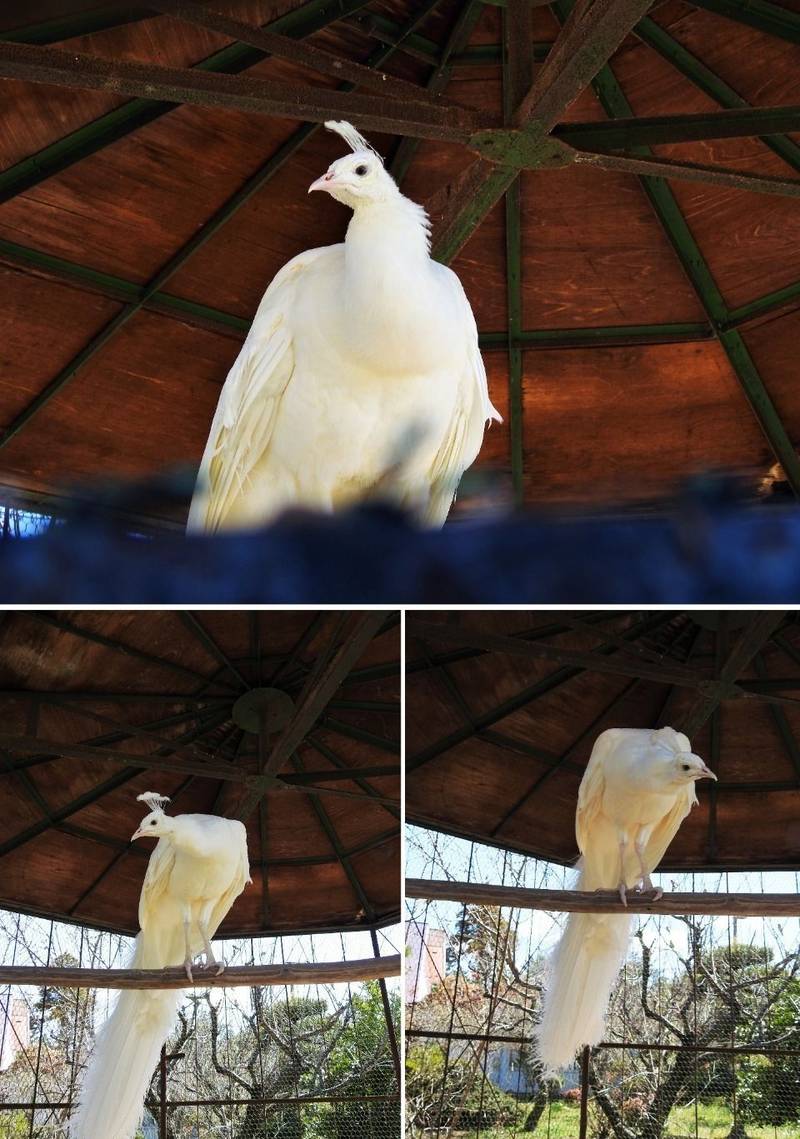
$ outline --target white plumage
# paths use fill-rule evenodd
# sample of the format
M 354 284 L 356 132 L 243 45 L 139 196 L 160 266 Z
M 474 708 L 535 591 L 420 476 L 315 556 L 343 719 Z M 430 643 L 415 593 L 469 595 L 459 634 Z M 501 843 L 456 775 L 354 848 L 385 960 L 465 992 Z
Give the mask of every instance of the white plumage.
M 579 789 L 575 834 L 580 852 L 578 890 L 618 889 L 623 903 L 627 890 L 641 883 L 642 889 L 653 890 L 650 877 L 692 806 L 696 804 L 695 781 L 701 778 L 717 778 L 699 757 L 691 753 L 689 738 L 669 727 L 658 729 L 608 729 L 597 738 Z M 609 995 L 626 954 L 631 923 L 628 915 L 579 913 L 569 915 L 564 933 L 554 953 L 537 1036 L 539 1056 L 548 1072 L 571 1064 L 579 1047 L 596 1043 L 602 1038 Z
M 490 402 L 474 317 L 457 275 L 429 257 L 429 224 L 423 208 L 402 195 L 375 151 L 349 123 L 327 123 L 355 152 L 335 162 L 308 190 L 324 190 L 354 211 L 344 243 L 303 252 L 281 268 L 264 295 L 244 345 L 225 382 L 209 434 L 190 511 L 189 531 L 259 525 L 294 505 L 330 512 L 378 493 L 411 510 L 427 525 L 443 525 L 463 472 L 477 457 L 488 421 L 501 418 Z
M 138 796 L 152 808 L 131 839 L 152 836 L 159 840 L 149 860 L 139 904 L 140 931 L 130 968 L 153 969 L 183 964 L 191 981 L 191 960 L 204 950 L 207 964 L 216 964 L 210 941 L 227 912 L 250 879 L 245 828 L 240 821 L 193 813 L 169 818 L 162 809 L 167 799 L 153 792 Z M 163 1043 L 171 1029 L 180 996 L 179 990 L 125 990 L 99 1033 L 79 1097 L 79 1107 L 70 1124 L 70 1139 L 131 1139 L 141 1117 L 145 1094 Z

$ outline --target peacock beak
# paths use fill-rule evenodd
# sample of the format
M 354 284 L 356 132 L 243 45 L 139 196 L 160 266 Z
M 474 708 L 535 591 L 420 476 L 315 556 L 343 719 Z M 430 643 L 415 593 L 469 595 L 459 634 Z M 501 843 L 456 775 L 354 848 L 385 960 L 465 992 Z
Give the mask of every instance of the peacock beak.
M 325 191 L 329 192 L 335 184 L 335 177 L 332 173 L 328 172 L 316 180 L 309 186 L 308 193 L 315 191 Z
M 138 838 L 143 837 L 143 833 L 141 827 L 135 831 L 131 837 L 130 841 L 132 842 Z
M 710 769 L 707 765 L 703 764 L 702 770 L 698 777 L 699 778 L 709 778 L 718 781 L 716 774 Z

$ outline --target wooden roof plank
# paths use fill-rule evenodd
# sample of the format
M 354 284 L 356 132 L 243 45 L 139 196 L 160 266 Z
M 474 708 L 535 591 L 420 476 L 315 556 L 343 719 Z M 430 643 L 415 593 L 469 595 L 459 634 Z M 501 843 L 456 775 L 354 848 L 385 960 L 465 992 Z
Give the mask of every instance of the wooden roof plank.
M 728 315 L 724 299 L 670 189 L 663 180 L 641 177 L 641 183 L 711 322 L 717 329 L 718 338 L 730 361 L 744 393 L 761 428 L 785 471 L 787 480 L 796 496 L 800 497 L 800 460 L 774 404 L 739 333 L 735 330 L 721 328 Z M 610 117 L 630 117 L 631 108 L 610 67 L 605 65 L 592 83 Z M 569 9 L 568 0 L 557 0 L 555 7 L 562 17 Z M 642 154 L 649 155 L 647 148 L 641 148 Z
M 173 110 L 176 105 L 151 99 L 135 99 L 87 124 L 49 146 L 0 173 L 0 203 L 40 183 L 49 177 Z M 321 0 L 309 0 L 266 25 L 271 30 L 292 37 L 302 38 L 364 7 L 368 0 L 338 0 L 333 5 Z M 236 73 L 253 65 L 264 58 L 263 53 L 245 45 L 233 44 L 195 65 L 192 70 L 221 74 Z

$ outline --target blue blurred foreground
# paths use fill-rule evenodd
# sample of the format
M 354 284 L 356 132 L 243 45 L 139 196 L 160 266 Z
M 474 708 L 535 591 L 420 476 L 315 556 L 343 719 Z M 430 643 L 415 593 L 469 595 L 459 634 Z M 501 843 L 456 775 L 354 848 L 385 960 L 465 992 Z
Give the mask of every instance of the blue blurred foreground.
M 393 509 L 369 505 L 335 518 L 296 513 L 261 531 L 188 539 L 178 532 L 136 533 L 116 522 L 84 514 L 62 520 L 38 537 L 9 537 L 0 543 L 0 602 L 36 604 L 156 603 L 161 604 L 353 603 L 408 604 L 654 604 L 793 603 L 800 600 L 800 506 L 746 505 L 706 489 L 695 489 L 666 513 L 651 517 L 562 517 L 528 514 L 494 516 L 449 524 L 442 532 L 421 532 Z

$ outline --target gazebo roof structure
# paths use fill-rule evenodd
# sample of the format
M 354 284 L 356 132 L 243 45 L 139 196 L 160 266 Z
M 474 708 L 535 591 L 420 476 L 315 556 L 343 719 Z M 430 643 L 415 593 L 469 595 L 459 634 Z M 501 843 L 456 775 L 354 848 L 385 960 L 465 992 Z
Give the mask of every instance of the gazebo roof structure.
M 573 612 L 464 612 L 457 615 L 429 612 L 411 615 L 407 623 L 406 821 L 567 865 L 578 859 L 574 824 L 578 787 L 596 737 L 606 728 L 671 726 L 685 732 L 719 779 L 699 786 L 699 804 L 681 826 L 661 865 L 668 870 L 800 869 L 800 626 L 796 615 L 777 611 L 581 611 Z
M 399 616 L 388 613 L 98 611 L 8 612 L 0 629 L 0 820 L 0 906 L 126 933 L 136 932 L 138 898 L 152 844 L 129 839 L 148 809 L 136 796 L 152 789 L 171 796 L 168 813 L 210 813 L 243 819 L 247 825 L 252 884 L 240 896 L 221 928 L 221 936 L 373 929 L 398 920 L 400 899 L 399 722 Z
M 0 487 L 5 500 L 55 509 L 68 487 L 197 466 L 219 391 L 268 282 L 286 260 L 303 249 L 342 239 L 348 213 L 305 190 L 341 151 L 341 141 L 318 129 L 327 118 L 348 118 L 369 135 L 410 197 L 428 204 L 434 224 L 434 253 L 458 271 L 476 314 L 493 397 L 506 422 L 489 431 L 480 462 L 507 477 L 518 500 L 535 505 L 643 504 L 660 500 L 697 469 L 722 468 L 741 471 L 754 495 L 777 480 L 800 492 L 800 399 L 794 379 L 800 293 L 800 150 L 796 79 L 800 57 L 800 6 L 796 0 L 594 1 L 507 0 L 504 6 L 472 0 L 219 0 L 211 7 L 182 0 L 137 5 L 40 0 L 0 12 L 0 322 L 4 383 L 0 392 Z M 181 524 L 184 502 L 151 508 L 156 522 Z

